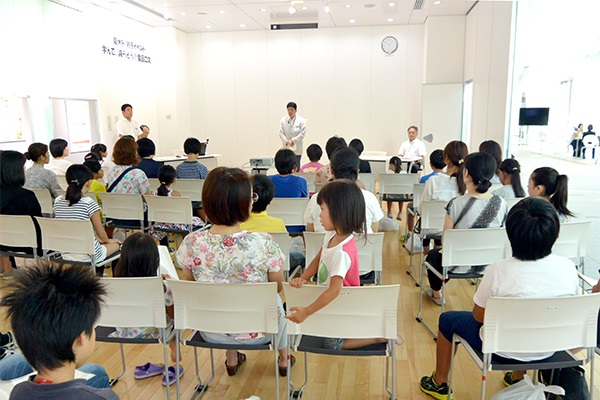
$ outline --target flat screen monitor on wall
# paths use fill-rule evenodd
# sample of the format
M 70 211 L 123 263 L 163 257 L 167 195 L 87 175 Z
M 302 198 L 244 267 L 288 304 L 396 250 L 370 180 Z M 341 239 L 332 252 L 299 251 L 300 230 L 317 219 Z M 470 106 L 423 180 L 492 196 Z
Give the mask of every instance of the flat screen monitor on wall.
M 519 123 L 520 126 L 544 126 L 548 125 L 549 113 L 549 108 L 520 108 Z

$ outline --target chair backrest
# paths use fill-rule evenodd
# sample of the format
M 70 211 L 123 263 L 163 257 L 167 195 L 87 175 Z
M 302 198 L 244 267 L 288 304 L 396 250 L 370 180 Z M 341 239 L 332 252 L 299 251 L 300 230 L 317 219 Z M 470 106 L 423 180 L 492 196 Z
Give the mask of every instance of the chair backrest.
M 484 353 L 508 352 L 523 353 L 531 353 L 557 351 L 585 347 L 596 347 L 598 311 L 600 307 L 600 293 L 590 295 L 574 296 L 551 298 L 489 298 L 486 305 L 483 330 L 483 344 L 482 349 Z
M 273 238 L 285 256 L 287 261 L 288 262 L 284 262 L 284 266 L 283 271 L 289 271 L 290 265 L 289 260 L 290 262 L 289 250 L 290 252 L 290 237 L 288 232 L 268 232 Z
M 142 195 L 136 194 L 123 194 L 98 192 L 98 194 L 102 203 L 102 212 L 105 218 L 110 218 L 126 220 L 133 220 L 144 221 L 144 208 Z
M 53 200 L 49 190 L 45 189 L 30 189 L 35 195 L 37 199 L 40 204 L 42 211 L 43 215 L 54 215 L 53 204 Z
M 418 211 L 420 203 L 421 203 L 421 198 L 424 192 L 425 186 L 425 184 L 418 183 L 413 185 L 413 210 Z
M 420 178 L 418 174 L 396 174 L 380 173 L 378 176 L 380 197 L 384 194 L 413 194 L 413 186 L 418 183 Z
M 439 201 L 426 201 L 421 202 L 419 210 L 421 225 L 421 230 L 442 231 L 447 213 L 445 209 L 447 202 Z
M 357 235 L 355 239 L 357 244 L 359 259 L 359 266 L 360 274 L 368 273 L 370 271 L 382 271 L 383 260 L 382 262 L 384 232 L 379 232 L 377 233 L 372 233 L 367 235 L 366 242 L 362 235 Z
M 60 195 L 66 196 L 66 190 L 56 190 L 56 192 L 57 196 L 61 196 Z
M 285 226 L 300 225 L 305 225 L 303 217 L 306 208 L 308 204 L 309 198 L 305 197 L 306 198 L 274 198 L 267 209 L 270 216 L 283 219 Z
M 220 333 L 239 332 L 243 333 L 256 332 L 264 332 L 274 334 L 278 333 L 277 283 L 222 284 L 168 280 L 174 299 L 175 329 L 193 329 L 207 332 Z
M 166 320 L 165 297 L 163 288 L 162 277 L 143 277 L 141 278 L 101 278 L 102 282 L 106 288 L 107 292 L 98 325 L 112 327 L 137 327 L 141 326 L 163 328 L 167 326 Z
M 495 183 L 497 184 L 492 184 L 490 188 L 488 189 L 488 193 L 492 193 L 494 191 L 499 189 L 503 187 L 503 184 L 499 183 Z
M 362 338 L 377 338 L 395 339 L 397 335 L 397 308 L 399 293 L 399 285 L 382 286 L 343 287 L 338 297 L 300 324 L 296 324 L 290 321 L 287 322 L 287 334 L 302 334 L 325 337 Z M 284 290 L 286 299 L 287 309 L 299 306 L 305 307 L 313 303 L 328 287 L 324 286 L 306 285 L 299 289 L 284 283 Z
M 31 216 L 5 215 L 0 214 L 0 245 L 6 246 L 38 248 L 37 242 L 36 229 Z
M 179 192 L 182 197 L 189 197 L 193 201 L 200 202 L 202 199 L 202 192 L 204 183 L 204 179 L 177 179 L 171 188 Z
M 586 135 L 583 139 L 583 143 L 585 147 L 594 147 L 598 146 L 599 140 L 599 139 L 597 136 L 593 135 Z
M 504 199 L 507 205 L 509 211 L 515 204 L 516 204 L 524 198 L 506 198 Z
M 485 228 L 483 229 L 448 229 L 444 231 L 443 239 L 442 262 L 442 266 L 470 266 L 487 265 L 511 256 L 511 250 L 505 228 Z
M 322 247 L 325 235 L 325 232 L 312 232 L 305 231 L 303 234 L 305 245 L 305 254 L 306 266 L 308 266 L 316 256 Z
M 148 207 L 148 222 L 157 222 L 183 224 L 188 224 L 190 232 L 192 231 L 192 208 L 190 198 L 186 197 L 149 196 L 145 196 L 146 203 Z
M 552 253 L 569 258 L 579 258 L 580 260 L 584 258 L 586 254 L 586 249 L 588 234 L 591 225 L 591 221 L 575 221 L 560 224 L 560 231 L 559 236 L 552 249 Z
M 359 174 L 358 179 L 363 182 L 365 186 L 365 190 L 375 194 L 375 184 L 376 174 L 372 173 L 363 173 Z
M 58 175 L 57 173 L 56 177 L 58 182 L 62 189 L 63 188 L 66 192 L 66 190 L 68 187 L 68 186 L 65 175 Z
M 307 180 L 308 192 L 310 193 L 314 193 L 315 191 L 315 183 L 316 173 L 306 173 L 296 172 L 295 175 L 302 177 Z
M 160 182 L 158 178 L 148 178 L 148 180 L 150 191 L 152 191 L 157 190 L 160 185 Z
M 95 249 L 94 234 L 92 224 L 90 220 L 80 220 L 51 218 L 35 217 L 41 229 L 42 244 L 42 249 L 46 251 L 50 250 L 80 254 L 94 255 Z

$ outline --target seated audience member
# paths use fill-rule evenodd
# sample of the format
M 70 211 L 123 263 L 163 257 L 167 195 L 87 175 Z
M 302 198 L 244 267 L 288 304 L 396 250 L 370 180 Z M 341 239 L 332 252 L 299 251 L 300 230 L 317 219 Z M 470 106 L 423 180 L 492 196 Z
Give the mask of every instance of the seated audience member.
M 449 201 L 446 207 L 447 214 L 444 224 L 444 230 L 451 229 L 475 229 L 500 227 L 504 225 L 508 209 L 504 199 L 491 194 L 489 190 L 496 166 L 495 160 L 489 154 L 476 152 L 466 156 L 463 174 L 467 189 L 467 193 Z M 442 305 L 441 293 L 442 281 L 431 270 L 427 270 L 430 286 L 424 290 L 437 305 Z M 442 248 L 437 248 L 428 253 L 427 260 L 441 275 L 442 272 Z M 452 269 L 453 274 L 470 272 L 459 269 Z M 477 269 L 473 272 L 483 272 Z
M 62 190 L 55 173 L 43 167 L 48 164 L 50 159 L 48 151 L 48 146 L 42 143 L 32 143 L 25 154 L 26 158 L 33 161 L 33 165 L 25 171 L 25 183 L 24 187 L 28 189 L 45 189 L 49 191 L 54 200 L 57 196 L 57 190 Z
M 146 174 L 147 178 L 158 178 L 158 171 L 161 166 L 163 166 L 164 163 L 153 160 L 154 155 L 155 157 L 156 150 L 155 145 L 151 139 L 146 138 L 142 138 L 137 140 L 138 149 L 137 151 L 141 159 L 137 166 L 140 169 Z
M 303 165 L 300 169 L 300 173 L 315 173 L 319 171 L 323 166 L 319 161 L 321 159 L 323 152 L 321 147 L 317 144 L 311 144 L 307 149 L 307 155 L 310 161 L 309 163 Z
M 443 173 L 443 169 L 447 166 L 444 161 L 444 157 L 443 150 L 437 149 L 430 154 L 429 158 L 429 162 L 432 172 L 421 177 L 419 181 L 420 184 L 425 184 L 430 178 L 439 174 L 439 173 Z
M 100 198 L 97 193 L 106 193 L 106 187 L 100 180 L 104 177 L 104 172 L 99 162 L 95 160 L 87 160 L 82 164 L 85 166 L 92 172 L 93 176 L 89 190 L 89 192 L 96 193 L 96 199 L 98 204 L 102 204 Z
M 149 127 L 146 125 L 140 125 L 140 127 L 139 127 L 141 132 L 138 136 L 138 140 L 144 138 L 148 138 L 150 131 Z
M 295 154 L 292 150 L 286 149 L 280 149 L 275 156 L 275 164 L 278 174 L 269 176 L 275 187 L 275 198 L 294 198 L 307 197 L 308 193 L 307 182 L 305 178 L 293 174 L 297 169 L 297 159 Z
M 108 157 L 108 151 L 107 146 L 101 143 L 96 143 L 91 147 L 90 152 L 98 154 L 100 156 L 100 160 L 101 162 L 106 158 Z
M 241 229 L 240 224 L 249 218 L 252 201 L 252 181 L 250 176 L 241 169 L 235 168 L 217 167 L 210 172 L 204 184 L 202 192 L 202 202 L 207 216 L 213 225 L 209 230 L 197 231 L 186 236 L 177 252 L 177 263 L 181 267 L 185 280 L 214 283 L 249 284 L 265 282 L 277 282 L 278 292 L 282 291 L 284 255 L 274 241 L 267 233 L 253 233 Z M 234 333 L 224 334 L 205 332 L 199 332 L 205 341 L 210 342 L 234 345 L 238 343 L 251 344 L 267 343 L 270 339 L 262 333 Z M 279 339 L 276 345 L 279 352 L 279 372 L 282 377 L 287 374 L 288 354 L 286 327 L 282 302 L 278 295 L 278 313 Z M 236 350 L 227 350 L 225 364 L 228 375 L 233 376 L 246 360 L 246 355 Z M 292 366 L 295 359 L 291 356 Z M 240 302 L 246 301 L 240 297 Z
M 98 161 L 99 163 L 102 161 L 102 157 L 96 153 L 92 152 L 88 152 L 84 157 L 84 162 L 89 160 L 94 161 Z
M 23 188 L 25 181 L 25 174 L 24 167 L 26 160 L 24 155 L 16 151 L 8 150 L 2 150 L 0 153 L 0 214 L 5 215 L 25 215 L 41 217 L 42 213 L 41 207 L 34 193 L 29 190 Z M 0 256 L 0 273 L 2 273 L 4 279 L 11 279 L 13 274 L 13 269 L 16 265 L 14 258 L 6 256 Z M 20 252 L 25 252 L 29 254 L 33 254 L 33 248 L 6 248 L 0 245 L 0 250 Z M 38 237 L 39 243 L 42 237 Z
M 548 201 L 553 205 L 557 212 L 561 223 L 568 222 L 570 218 L 576 217 L 567 207 L 568 195 L 568 176 L 559 174 L 554 168 L 548 167 L 542 167 L 534 170 L 530 176 L 528 183 L 528 192 L 530 197 L 540 197 Z
M 67 141 L 61 138 L 57 138 L 50 141 L 49 147 L 52 158 L 45 168 L 53 172 L 57 175 L 65 176 L 66 170 L 72 163 L 64 158 L 70 154 Z
M 452 346 L 451 341 L 455 333 L 461 336 L 476 350 L 482 351 L 481 333 L 487 301 L 491 297 L 529 297 L 533 298 L 556 297 L 576 295 L 578 291 L 578 280 L 577 269 L 571 260 L 551 253 L 553 245 L 559 235 L 560 225 L 556 212 L 548 202 L 534 198 L 526 198 L 513 206 L 508 215 L 506 226 L 507 233 L 512 249 L 512 258 L 499 261 L 489 266 L 473 298 L 475 304 L 472 311 L 449 311 L 440 315 L 436 355 L 436 368 L 431 376 L 421 378 L 420 387 L 422 391 L 437 399 L 448 399 L 448 388 L 447 384 L 450 367 Z M 504 358 L 526 361 L 540 360 L 549 357 L 553 353 L 532 354 L 522 353 L 496 354 Z M 522 379 L 525 370 L 505 374 L 505 383 L 510 384 Z
M 360 158 L 360 156 L 364 150 L 364 146 L 362 141 L 360 139 L 356 138 L 352 140 L 351 140 L 348 146 L 356 150 L 359 156 Z M 371 173 L 371 167 L 369 162 L 365 160 L 360 159 L 359 171 L 359 175 L 361 173 Z
M 418 127 L 414 126 L 410 126 L 407 131 L 408 140 L 404 141 L 401 145 L 398 151 L 398 155 L 402 158 L 418 158 L 419 160 L 413 162 L 411 166 L 410 173 L 417 173 L 421 168 L 421 164 L 424 159 L 426 155 L 426 149 L 425 145 L 422 141 L 418 139 Z
M 209 172 L 206 166 L 197 161 L 201 151 L 201 142 L 197 139 L 192 137 L 185 140 L 184 145 L 184 151 L 188 158 L 185 160 L 176 167 L 177 175 L 177 179 L 206 179 Z
M 343 137 L 334 136 L 329 138 L 326 144 L 325 150 L 329 160 L 331 164 L 331 161 L 334 153 L 337 149 L 346 147 L 347 145 Z M 330 163 L 323 167 L 317 172 L 315 180 L 315 184 L 323 185 L 330 181 L 332 177 L 331 176 Z
M 100 316 L 103 298 L 106 292 L 100 281 L 90 273 L 88 266 L 42 266 L 38 268 L 26 269 L 16 276 L 13 288 L 3 295 L 0 305 L 5 308 L 17 342 L 25 358 L 37 373 L 28 380 L 15 386 L 10 398 L 14 400 L 47 399 L 118 399 L 119 397 L 109 388 L 99 389 L 88 386 L 85 379 L 75 379 L 75 369 L 83 366 L 94 350 L 95 334 L 94 327 Z
M 594 125 L 590 124 L 588 126 L 588 131 L 584 133 L 583 132 L 582 141 L 585 141 L 586 136 L 596 136 L 596 134 L 593 130 L 593 126 Z M 582 155 L 585 159 L 586 150 L 585 146 L 584 148 L 583 146 L 582 153 Z M 592 148 L 592 159 L 595 158 L 595 148 Z
M 493 140 L 486 140 L 480 144 L 479 148 L 479 152 L 486 153 L 492 156 L 496 162 L 498 169 L 502 161 L 502 150 L 500 144 Z M 501 183 L 497 170 L 491 182 L 493 184 L 497 184 Z
M 387 218 L 394 218 L 391 209 L 394 202 L 399 202 L 399 212 L 397 216 L 398 221 L 402 219 L 402 212 L 403 204 L 401 201 L 407 199 L 407 195 L 401 194 L 390 194 L 384 193 L 383 199 L 387 204 Z M 388 169 L 385 173 L 392 174 L 406 174 L 406 171 L 402 171 L 402 163 L 400 158 L 396 156 L 392 156 L 390 160 L 388 165 Z
M 139 161 L 137 150 L 137 143 L 131 138 L 125 136 L 116 141 L 113 151 L 113 160 L 115 165 L 109 172 L 106 180 L 107 192 L 125 194 L 149 194 L 149 183 L 147 177 L 143 171 L 136 167 Z
M 334 179 L 347 179 L 356 182 L 358 176 L 359 158 L 355 150 L 346 146 L 337 150 L 333 155 L 331 162 L 331 172 Z M 384 216 L 378 200 L 373 193 L 363 189 L 361 189 L 366 205 L 366 213 L 367 233 L 378 232 L 378 223 Z M 321 209 L 317 202 L 317 196 L 312 196 L 304 213 L 304 220 L 307 225 L 307 230 L 311 232 L 325 232 L 319 216 Z
M 520 173 L 520 165 L 517 160 L 510 158 L 511 159 L 506 159 L 501 162 L 498 169 L 498 175 L 503 187 L 495 190 L 491 193 L 503 198 L 508 199 L 521 198 L 526 196 L 521 184 Z

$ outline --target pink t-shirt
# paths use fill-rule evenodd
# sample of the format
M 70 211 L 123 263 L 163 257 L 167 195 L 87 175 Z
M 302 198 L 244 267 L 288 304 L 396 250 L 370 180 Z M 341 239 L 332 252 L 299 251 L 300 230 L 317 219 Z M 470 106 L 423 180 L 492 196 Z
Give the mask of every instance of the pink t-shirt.
M 331 277 L 334 276 L 340 276 L 344 278 L 343 283 L 344 286 L 360 286 L 359 267 L 359 260 L 358 251 L 354 235 L 351 235 L 343 241 L 334 247 L 328 248 L 328 244 L 335 235 L 335 232 L 327 232 L 324 239 L 316 282 L 320 285 L 329 286 Z
M 311 162 L 304 165 L 300 168 L 300 172 L 303 173 L 315 173 L 325 165 L 318 163 L 320 162 Z

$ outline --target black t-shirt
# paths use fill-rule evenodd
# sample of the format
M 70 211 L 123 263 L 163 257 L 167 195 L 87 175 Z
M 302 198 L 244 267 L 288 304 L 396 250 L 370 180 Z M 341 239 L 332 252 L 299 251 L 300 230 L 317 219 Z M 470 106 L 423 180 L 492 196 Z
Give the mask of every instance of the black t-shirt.
M 372 173 L 371 167 L 369 162 L 361 159 L 360 161 L 359 168 L 359 172 L 362 173 Z
M 144 158 L 138 163 L 137 168 L 141 169 L 146 174 L 147 178 L 158 178 L 158 171 L 163 164 L 163 163 L 156 161 L 152 159 L 148 159 Z M 156 189 L 155 187 L 150 189 Z
M 28 215 L 42 217 L 42 212 L 41 207 L 35 195 L 32 191 L 19 187 L 2 187 L 0 190 L 0 214 L 7 215 Z M 1 250 L 7 250 L 17 252 L 25 252 L 32 255 L 32 248 L 7 248 L 3 246 L 0 246 Z M 39 228 L 34 220 L 36 226 L 38 243 L 41 244 L 41 237 Z M 38 249 L 38 254 L 41 255 L 41 249 Z
M 119 396 L 110 389 L 99 389 L 87 386 L 85 379 L 75 379 L 67 382 L 55 384 L 38 384 L 29 380 L 16 385 L 12 391 L 10 396 L 10 400 L 53 400 L 51 399 L 62 400 L 118 400 Z

